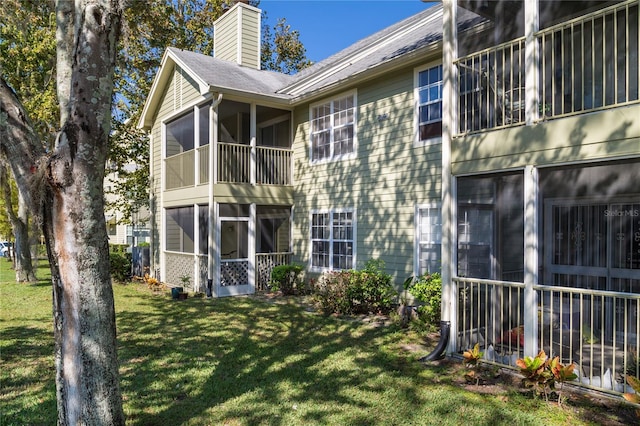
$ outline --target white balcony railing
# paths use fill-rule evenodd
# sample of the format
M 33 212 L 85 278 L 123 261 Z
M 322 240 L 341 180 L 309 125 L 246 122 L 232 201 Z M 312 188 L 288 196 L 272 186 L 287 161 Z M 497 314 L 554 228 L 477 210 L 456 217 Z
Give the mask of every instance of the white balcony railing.
M 524 121 L 524 37 L 516 40 L 460 58 L 455 63 L 458 68 L 459 80 L 458 88 L 459 92 L 459 133 L 465 133 L 517 124 Z
M 256 183 L 268 185 L 291 185 L 292 181 L 291 177 L 292 173 L 291 167 L 292 163 L 292 150 L 268 147 L 256 147 Z
M 640 325 L 640 294 L 561 287 L 536 285 L 536 302 L 529 307 L 524 301 L 524 284 L 464 278 L 456 278 L 459 303 L 457 333 L 457 351 L 463 351 L 480 342 L 486 361 L 513 367 L 517 359 L 523 357 L 525 348 L 524 331 L 528 323 L 525 318 L 538 317 L 537 349 L 544 349 L 547 355 L 560 357 L 563 364 L 575 363 L 578 377 L 574 384 L 581 386 L 618 393 L 628 391 L 625 387 L 625 374 L 640 377 L 640 341 L 637 336 Z
M 255 146 L 255 168 L 251 166 L 251 157 L 252 147 L 248 145 L 231 143 L 218 143 L 217 174 L 217 181 L 221 183 L 251 183 L 252 168 L 255 175 L 254 182 L 259 185 L 292 185 L 292 151 L 288 149 Z M 207 184 L 209 180 L 209 144 L 197 149 L 197 160 L 195 155 L 196 150 L 188 151 L 165 159 L 166 180 L 165 189 L 173 189 L 196 185 L 195 174 L 198 174 L 197 184 Z
M 594 13 L 545 29 L 538 34 L 541 62 L 540 66 L 541 110 L 545 116 L 552 117 L 609 107 L 638 100 L 639 61 L 638 52 L 638 1 L 634 0 L 612 6 Z
M 250 183 L 251 167 L 251 146 L 247 145 L 231 143 L 218 143 L 218 162 L 217 166 L 218 172 L 218 182 L 229 183 Z
M 539 76 L 538 107 L 539 118 L 547 119 L 612 107 L 638 101 L 640 76 L 639 57 L 639 25 L 638 0 L 629 0 L 545 29 L 539 32 L 536 39 L 539 49 L 538 72 Z M 458 69 L 459 113 L 458 134 L 467 133 L 516 125 L 524 122 L 525 42 L 524 37 L 462 57 L 453 62 Z

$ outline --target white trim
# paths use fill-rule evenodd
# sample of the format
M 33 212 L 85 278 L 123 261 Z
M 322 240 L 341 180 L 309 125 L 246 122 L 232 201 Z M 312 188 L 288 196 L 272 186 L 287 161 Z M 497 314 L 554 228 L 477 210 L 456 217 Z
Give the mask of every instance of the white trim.
M 352 265 L 349 269 L 355 269 L 357 264 L 357 208 L 329 208 L 327 209 L 312 209 L 309 213 L 309 232 L 308 236 L 309 240 L 309 252 L 308 269 L 312 272 L 321 272 L 339 270 L 343 269 L 336 269 L 333 264 L 333 246 L 334 238 L 333 231 L 334 215 L 342 213 L 352 213 L 352 222 L 351 226 L 352 230 Z M 312 240 L 313 216 L 317 214 L 329 214 L 329 239 L 324 241 L 329 241 L 329 267 L 318 267 L 313 265 L 313 238 Z M 349 241 L 347 240 L 337 240 L 340 241 Z
M 358 146 L 358 130 L 357 121 L 358 123 L 359 110 L 357 94 L 357 89 L 346 91 L 313 103 L 309 104 L 308 137 L 308 147 L 309 163 L 314 165 L 357 158 Z M 335 129 L 333 122 L 334 106 L 334 101 L 350 96 L 353 98 L 353 152 L 338 156 L 334 156 L 333 130 Z M 317 159 L 313 159 L 312 125 L 313 117 L 313 109 L 317 106 L 330 103 L 330 118 L 331 122 L 330 135 L 330 156 L 327 158 Z
M 441 10 L 431 15 L 426 19 L 414 22 L 408 27 L 405 26 L 386 36 L 381 42 L 370 45 L 363 49 L 355 52 L 351 55 L 342 59 L 338 65 L 330 67 L 325 71 L 310 76 L 282 89 L 295 97 L 307 92 L 308 88 L 351 66 L 355 63 L 366 58 L 375 52 L 384 48 L 402 38 L 407 34 L 418 30 L 434 21 L 438 21 L 442 19 L 443 13 Z
M 444 65 L 439 61 L 431 61 L 433 62 L 413 68 L 413 97 L 414 95 L 413 104 L 414 113 L 413 128 L 414 130 L 413 145 L 415 147 L 425 146 L 442 143 L 442 135 L 434 137 L 424 140 L 420 140 L 420 116 L 419 112 L 420 104 L 420 98 L 419 93 L 420 89 L 419 82 L 419 73 L 438 66 L 442 66 L 442 72 L 444 75 Z M 441 93 L 440 102 L 442 103 L 443 92 Z M 443 116 L 444 114 L 444 104 L 443 106 Z M 441 123 L 443 121 L 441 116 Z
M 524 250 L 524 303 L 525 323 L 529 326 L 525 327 L 524 336 L 525 341 L 524 350 L 524 356 L 535 356 L 538 350 L 538 327 L 537 294 L 534 288 L 538 283 L 539 252 L 538 245 L 539 179 L 538 169 L 534 166 L 527 165 L 524 172 Z
M 243 14 L 241 10 L 238 10 L 236 13 L 237 18 L 236 23 L 236 63 L 241 66 L 242 63 L 242 18 Z M 230 10 L 226 13 L 235 13 Z M 239 4 L 241 3 L 236 3 Z

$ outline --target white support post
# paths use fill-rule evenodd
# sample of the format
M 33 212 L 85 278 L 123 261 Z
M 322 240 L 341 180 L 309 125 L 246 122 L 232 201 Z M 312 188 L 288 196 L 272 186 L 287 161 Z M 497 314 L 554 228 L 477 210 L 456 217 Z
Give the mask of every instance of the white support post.
M 218 246 L 216 242 L 217 216 L 217 210 L 214 195 L 214 188 L 217 181 L 217 162 L 218 140 L 218 107 L 222 99 L 221 93 L 212 103 L 210 107 L 209 140 L 209 160 L 208 171 L 209 175 L 208 196 L 208 247 L 207 254 L 208 262 L 207 266 L 208 272 L 208 279 L 212 280 L 212 294 L 215 298 L 217 292 L 218 274 L 218 259 L 219 253 Z
M 256 177 L 257 169 L 256 164 L 257 158 L 256 154 L 257 132 L 257 119 L 256 112 L 257 108 L 255 103 L 250 103 L 250 142 L 251 146 L 250 157 L 250 181 L 251 185 L 256 185 Z
M 200 161 L 200 149 L 199 149 L 201 145 L 199 127 L 200 129 L 200 116 L 199 111 L 200 107 L 194 106 L 193 111 L 194 109 L 194 163 L 193 168 L 195 176 L 194 177 L 194 181 L 196 186 L 200 184 L 200 167 L 199 169 Z
M 525 119 L 526 125 L 531 125 L 537 121 L 540 117 L 539 104 L 539 48 L 536 35 L 539 29 L 539 13 L 538 0 L 528 0 L 524 2 L 525 16 Z
M 524 175 L 524 281 L 525 286 L 524 293 L 524 322 L 525 326 L 524 333 L 524 356 L 535 356 L 538 351 L 538 307 L 537 294 L 534 287 L 538 282 L 538 187 L 538 169 L 534 166 L 525 166 Z
M 441 243 L 442 275 L 442 310 L 441 315 L 442 321 L 450 321 L 450 337 L 446 352 L 453 353 L 456 349 L 457 325 L 456 321 L 457 315 L 457 290 L 452 278 L 455 273 L 454 247 L 455 243 L 453 231 L 455 227 L 453 212 L 454 195 L 452 189 L 453 179 L 451 169 L 451 143 L 456 128 L 457 100 L 456 91 L 457 73 L 453 62 L 457 56 L 457 0 L 443 0 L 443 68 L 442 121 L 442 175 L 441 179 L 442 195 L 442 239 Z
M 193 219 L 194 227 L 194 235 L 193 272 L 193 288 L 194 292 L 201 291 L 203 287 L 201 281 L 199 271 L 199 263 L 200 243 L 200 239 L 198 233 L 200 228 L 199 219 L 199 208 L 198 204 L 194 204 L 194 215 Z
M 249 259 L 248 278 L 249 284 L 251 288 L 250 293 L 255 293 L 255 289 L 256 285 L 255 281 L 256 273 L 256 234 L 257 224 L 256 203 L 251 203 L 250 207 L 248 229 L 248 255 Z

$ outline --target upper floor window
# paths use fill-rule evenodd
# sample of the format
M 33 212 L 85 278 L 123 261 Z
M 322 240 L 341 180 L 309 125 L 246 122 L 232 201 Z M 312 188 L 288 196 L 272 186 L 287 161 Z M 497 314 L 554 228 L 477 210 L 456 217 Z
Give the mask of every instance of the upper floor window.
M 311 151 L 310 156 L 312 162 L 342 158 L 355 152 L 355 105 L 356 101 L 354 93 L 319 104 L 313 105 L 310 112 L 311 120 Z
M 338 270 L 355 268 L 355 211 L 351 210 L 335 210 L 337 211 L 315 212 L 311 213 L 311 267 L 316 270 L 321 269 Z
M 416 90 L 417 127 L 418 141 L 423 142 L 430 140 L 438 141 L 442 134 L 442 90 L 443 86 L 442 77 L 442 65 L 431 67 L 417 71 L 416 80 Z

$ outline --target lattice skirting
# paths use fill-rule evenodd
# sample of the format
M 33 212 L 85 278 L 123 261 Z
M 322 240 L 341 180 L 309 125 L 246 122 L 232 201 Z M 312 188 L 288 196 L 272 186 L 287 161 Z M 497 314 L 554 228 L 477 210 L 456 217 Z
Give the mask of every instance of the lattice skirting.
M 221 263 L 220 286 L 230 286 L 245 285 L 249 284 L 248 275 L 249 264 L 248 261 L 242 261 L 226 262 L 224 261 Z
M 191 254 L 165 253 L 165 276 L 164 283 L 171 286 L 185 287 L 185 290 L 193 290 L 194 280 L 194 256 Z M 183 283 L 181 277 L 188 276 L 190 277 L 190 282 L 188 286 Z

